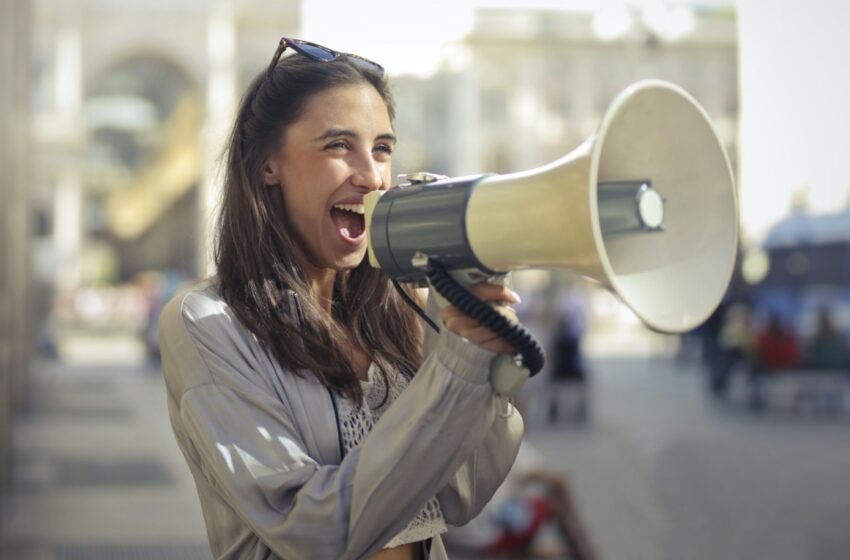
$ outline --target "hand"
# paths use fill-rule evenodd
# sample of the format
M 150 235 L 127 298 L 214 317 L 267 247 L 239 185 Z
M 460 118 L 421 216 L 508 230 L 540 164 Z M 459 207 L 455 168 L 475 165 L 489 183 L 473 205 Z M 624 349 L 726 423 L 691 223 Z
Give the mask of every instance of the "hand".
M 494 352 L 512 354 L 516 353 L 516 348 L 491 330 L 460 311 L 456 306 L 450 305 L 442 310 L 441 317 L 446 328 L 480 347 Z M 506 305 L 520 303 L 519 298 L 516 293 L 505 286 L 483 282 L 474 285 L 468 290 L 482 301 L 495 304 L 494 309 L 514 323 L 519 323 L 514 310 Z

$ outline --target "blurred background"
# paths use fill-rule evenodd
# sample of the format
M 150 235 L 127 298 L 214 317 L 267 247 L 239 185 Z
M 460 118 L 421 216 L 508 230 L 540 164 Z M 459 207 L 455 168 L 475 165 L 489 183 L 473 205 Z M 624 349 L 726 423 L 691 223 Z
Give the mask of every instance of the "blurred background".
M 449 175 L 526 170 L 555 160 L 594 133 L 607 107 L 623 88 L 641 78 L 660 78 L 681 85 L 703 105 L 726 149 L 737 182 L 742 234 L 739 261 L 725 301 L 704 326 L 678 337 L 651 333 L 609 293 L 562 272 L 532 271 L 515 274 L 521 318 L 548 348 L 547 369 L 528 383 L 519 399 L 528 427 L 525 468 L 541 468 L 568 485 L 570 504 L 601 559 L 758 559 L 789 560 L 850 558 L 850 456 L 848 410 L 850 299 L 850 77 L 845 71 L 850 8 L 831 0 L 599 0 L 455 0 L 451 2 L 294 0 L 1 0 L 0 9 L 0 555 L 4 558 L 210 558 L 190 473 L 171 437 L 160 370 L 156 321 L 161 307 L 183 284 L 210 274 L 211 225 L 220 190 L 219 158 L 241 94 L 251 78 L 267 66 L 281 35 L 300 37 L 379 61 L 389 70 L 398 102 L 396 172 L 430 171 Z M 530 555 L 570 558 L 557 523 L 536 533 Z M 461 558 L 487 556 L 470 548 L 476 537 L 460 533 L 448 539 Z

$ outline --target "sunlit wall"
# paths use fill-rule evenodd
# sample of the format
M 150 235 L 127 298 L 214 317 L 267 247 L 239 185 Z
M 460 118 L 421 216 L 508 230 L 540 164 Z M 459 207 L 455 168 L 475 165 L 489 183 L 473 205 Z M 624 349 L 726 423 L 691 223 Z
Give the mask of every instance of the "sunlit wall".
M 8 466 L 6 459 L 10 447 L 11 419 L 26 395 L 24 389 L 30 353 L 31 299 L 29 264 L 29 222 L 28 185 L 30 176 L 28 131 L 28 66 L 21 62 L 28 60 L 29 12 L 27 2 L 12 0 L 0 3 L 0 201 L 0 304 L 0 494 L 7 482 Z

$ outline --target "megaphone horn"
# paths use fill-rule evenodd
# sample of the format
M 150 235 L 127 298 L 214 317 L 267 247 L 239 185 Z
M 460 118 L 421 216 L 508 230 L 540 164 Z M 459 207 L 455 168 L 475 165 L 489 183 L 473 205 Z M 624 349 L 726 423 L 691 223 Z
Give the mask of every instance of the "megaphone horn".
M 675 85 L 654 79 L 635 83 L 617 96 L 606 112 L 597 133 L 564 157 L 536 169 L 503 175 L 489 174 L 439 180 L 369 194 L 365 199 L 370 262 L 400 281 L 420 281 L 425 274 L 414 259 L 423 254 L 440 261 L 447 269 L 476 269 L 489 274 L 525 269 L 565 269 L 594 280 L 615 293 L 648 327 L 661 332 L 684 332 L 701 324 L 719 304 L 731 279 L 738 243 L 737 199 L 728 158 L 703 108 L 686 92 Z

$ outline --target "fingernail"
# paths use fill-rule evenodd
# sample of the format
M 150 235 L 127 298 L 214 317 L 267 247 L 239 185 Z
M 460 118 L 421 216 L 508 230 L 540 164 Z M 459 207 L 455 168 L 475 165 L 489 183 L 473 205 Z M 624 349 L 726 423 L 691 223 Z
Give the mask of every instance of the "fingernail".
M 519 295 L 519 294 L 512 290 L 510 290 L 510 293 L 513 298 L 513 302 L 514 304 L 518 304 L 522 301 L 520 296 Z

